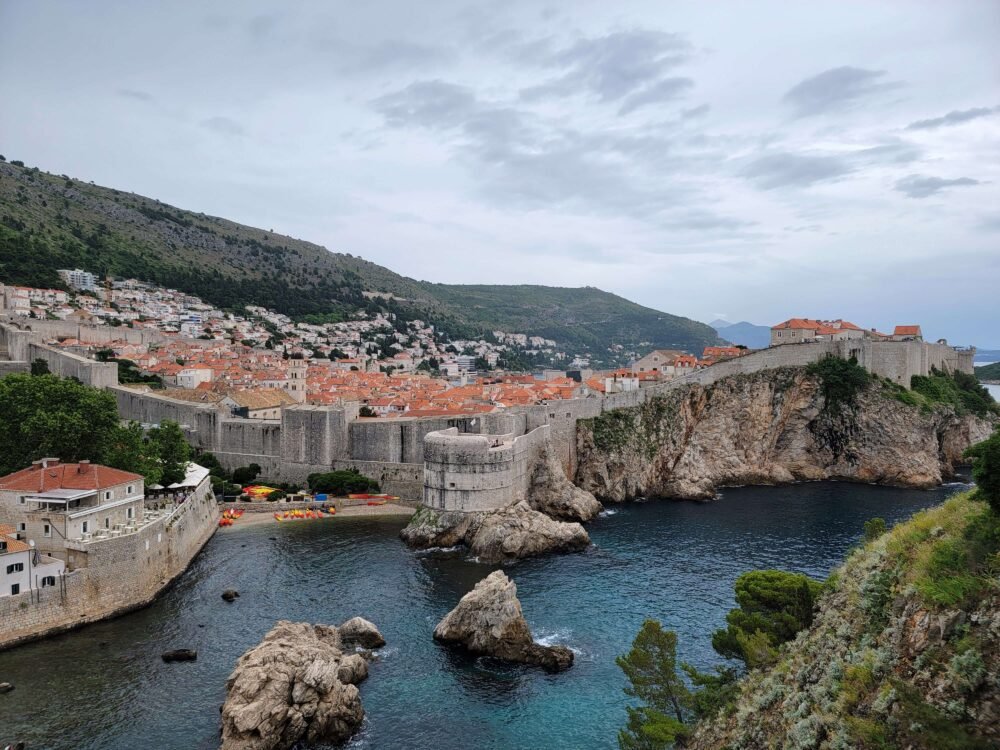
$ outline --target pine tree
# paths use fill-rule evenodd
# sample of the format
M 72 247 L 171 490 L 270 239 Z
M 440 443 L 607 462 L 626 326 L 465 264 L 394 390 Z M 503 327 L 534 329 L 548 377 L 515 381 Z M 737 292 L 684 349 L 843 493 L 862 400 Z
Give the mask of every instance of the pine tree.
M 628 724 L 619 733 L 619 744 L 622 750 L 659 750 L 671 747 L 676 741 L 686 736 L 685 715 L 691 703 L 691 695 L 684 681 L 677 673 L 676 649 L 677 637 L 674 631 L 664 630 L 658 621 L 647 619 L 643 624 L 628 653 L 617 658 L 616 662 L 631 683 L 623 691 L 630 697 L 639 699 L 644 705 L 628 708 Z

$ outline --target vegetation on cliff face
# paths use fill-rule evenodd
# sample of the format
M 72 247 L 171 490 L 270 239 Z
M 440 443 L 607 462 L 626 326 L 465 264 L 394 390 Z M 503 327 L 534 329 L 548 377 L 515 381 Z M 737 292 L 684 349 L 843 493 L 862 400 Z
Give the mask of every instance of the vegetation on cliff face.
M 958 414 L 972 413 L 981 416 L 992 414 L 1000 415 L 1000 409 L 987 389 L 979 383 L 976 377 L 960 371 L 946 373 L 933 369 L 929 376 L 913 376 L 911 380 L 911 390 L 904 393 L 912 398 L 910 400 L 901 395 L 901 400 L 919 405 L 934 404 L 943 404 L 953 407 Z
M 338 320 L 359 310 L 388 310 L 405 320 L 426 319 L 455 339 L 488 334 L 495 329 L 551 338 L 572 351 L 590 350 L 596 359 L 607 358 L 609 346 L 678 348 L 699 352 L 705 346 L 722 342 L 712 327 L 648 308 L 595 288 L 572 289 L 543 286 L 452 286 L 414 280 L 350 254 L 332 252 L 313 243 L 164 204 L 156 200 L 9 163 L 0 164 L 0 279 L 9 283 L 63 289 L 55 269 L 81 267 L 101 275 L 128 276 L 193 293 L 225 309 L 237 309 L 249 304 L 261 305 L 305 320 Z M 363 292 L 382 292 L 385 297 L 367 298 Z
M 848 360 L 829 355 L 821 360 L 807 366 L 806 371 L 820 380 L 824 401 L 824 408 L 830 411 L 837 412 L 847 406 L 853 405 L 859 393 L 863 391 L 871 381 L 872 377 L 869 372 L 859 365 L 854 357 Z
M 1000 518 L 987 506 L 967 492 L 913 518 L 855 552 L 831 578 L 811 626 L 781 650 L 777 663 L 769 669 L 751 671 L 740 683 L 739 696 L 731 710 L 702 723 L 694 732 L 688 747 L 701 749 L 786 747 L 791 748 L 993 748 L 1000 739 L 1000 604 L 997 575 L 1000 570 Z

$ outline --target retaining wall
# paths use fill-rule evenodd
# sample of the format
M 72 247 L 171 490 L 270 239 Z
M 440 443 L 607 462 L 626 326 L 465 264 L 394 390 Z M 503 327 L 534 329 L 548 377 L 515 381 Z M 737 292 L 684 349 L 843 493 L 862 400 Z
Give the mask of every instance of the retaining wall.
M 183 572 L 216 530 L 219 516 L 214 498 L 204 484 L 193 496 L 169 516 L 158 519 L 129 535 L 90 542 L 67 542 L 79 553 L 86 549 L 87 566 L 67 574 L 56 586 L 12 596 L 0 597 L 0 649 L 77 627 L 146 606 Z

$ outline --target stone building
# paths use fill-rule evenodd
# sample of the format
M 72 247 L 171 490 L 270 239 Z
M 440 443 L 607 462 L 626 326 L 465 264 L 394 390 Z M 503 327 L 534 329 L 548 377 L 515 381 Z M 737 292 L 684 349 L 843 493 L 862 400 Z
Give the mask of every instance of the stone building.
M 39 552 L 67 563 L 69 568 L 86 565 L 86 558 L 71 554 L 67 549 L 67 542 L 90 539 L 99 532 L 122 533 L 142 525 L 144 510 L 144 481 L 143 476 L 84 461 L 77 463 L 62 463 L 53 457 L 36 461 L 29 467 L 0 478 L 0 512 L 10 522 L 17 524 L 17 533 L 36 546 Z

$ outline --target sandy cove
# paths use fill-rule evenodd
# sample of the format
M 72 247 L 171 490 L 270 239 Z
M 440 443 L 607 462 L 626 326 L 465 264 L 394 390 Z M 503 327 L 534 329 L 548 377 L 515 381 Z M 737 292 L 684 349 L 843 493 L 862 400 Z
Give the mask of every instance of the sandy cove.
M 284 520 L 279 523 L 292 523 L 335 520 L 342 518 L 377 517 L 408 517 L 415 512 L 414 508 L 390 503 L 383 505 L 370 506 L 366 505 L 352 506 L 340 508 L 334 516 L 324 516 L 319 519 L 294 519 Z M 279 524 L 271 512 L 256 512 L 254 513 L 246 513 L 234 522 L 232 526 L 220 528 L 220 532 L 227 532 L 235 530 L 241 527 L 254 526 L 268 523 Z

